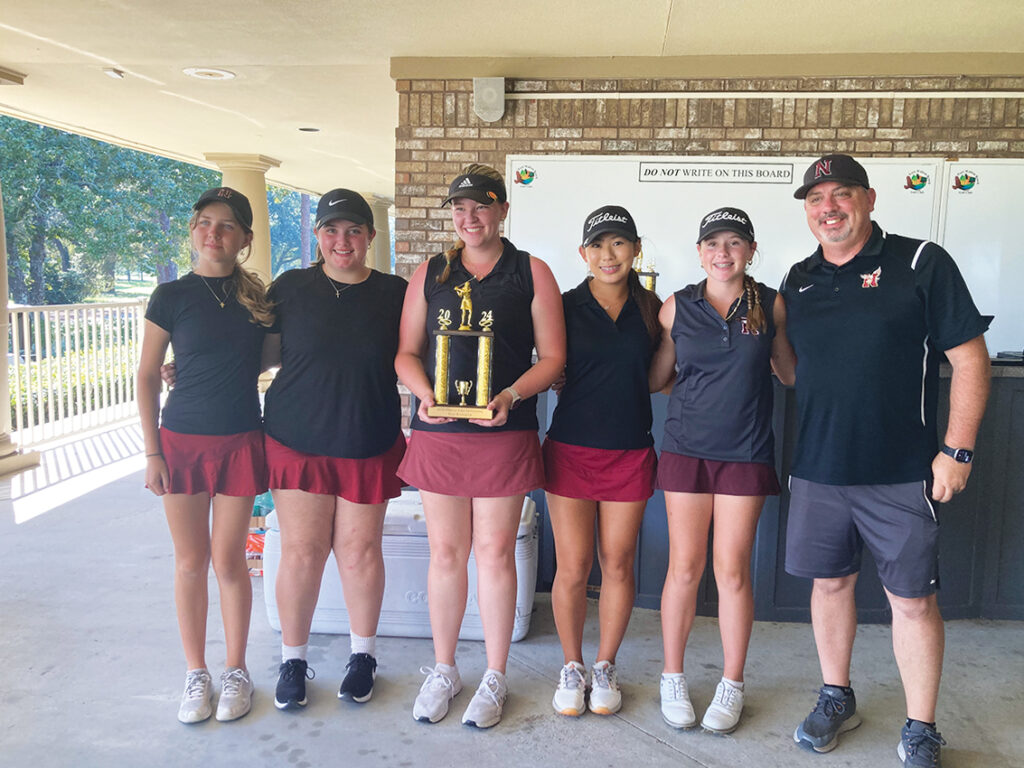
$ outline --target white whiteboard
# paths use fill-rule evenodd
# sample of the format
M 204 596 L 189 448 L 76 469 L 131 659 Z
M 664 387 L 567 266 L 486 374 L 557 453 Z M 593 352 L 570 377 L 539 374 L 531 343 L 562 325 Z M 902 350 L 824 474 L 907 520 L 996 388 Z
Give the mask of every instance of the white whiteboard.
M 812 157 L 535 156 L 509 155 L 506 170 L 511 207 L 504 231 L 518 247 L 547 261 L 563 291 L 574 287 L 587 275 L 578 251 L 584 217 L 594 209 L 609 204 L 623 205 L 635 216 L 646 260 L 653 257 L 659 295 L 664 298 L 680 288 L 705 278 L 696 255 L 696 235 L 700 219 L 713 209 L 727 205 L 744 209 L 753 221 L 759 252 L 752 274 L 763 283 L 776 288 L 791 265 L 809 254 L 818 246 L 807 226 L 801 201 L 791 197 Z M 1002 215 L 1001 228 L 993 222 L 992 235 L 1000 244 L 999 250 L 987 248 L 985 260 L 999 262 L 996 276 L 974 261 L 978 247 L 965 235 L 975 214 L 970 205 L 984 206 L 980 182 L 972 194 L 959 193 L 947 216 L 943 209 L 951 183 L 950 164 L 939 158 L 860 158 L 878 195 L 873 217 L 884 230 L 943 243 L 946 232 L 951 239 L 948 248 L 960 266 L 982 313 L 998 315 L 988 338 L 990 351 L 1024 348 L 1024 303 L 1009 290 L 1007 277 L 1017 277 L 1016 286 L 1024 286 L 1024 264 L 1009 242 L 1010 215 Z M 992 191 L 1024 189 L 1024 163 L 977 161 L 972 167 L 1013 168 L 1020 184 L 1006 186 L 993 174 Z M 1014 300 L 1017 320 L 1003 321 Z M 1004 191 L 1001 203 L 1010 207 L 1014 196 Z

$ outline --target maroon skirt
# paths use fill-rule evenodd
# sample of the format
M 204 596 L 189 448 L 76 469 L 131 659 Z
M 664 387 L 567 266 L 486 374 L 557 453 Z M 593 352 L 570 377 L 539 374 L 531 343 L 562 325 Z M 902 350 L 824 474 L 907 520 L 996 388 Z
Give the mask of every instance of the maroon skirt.
M 350 502 L 362 504 L 379 504 L 400 495 L 402 484 L 395 473 L 406 449 L 405 436 L 400 432 L 392 447 L 384 453 L 373 457 L 358 459 L 341 458 L 311 454 L 294 450 L 267 436 L 265 440 L 270 489 L 302 490 L 310 493 L 340 497 Z
M 626 502 L 645 501 L 653 495 L 657 463 L 657 457 L 653 448 L 626 450 L 596 449 L 557 442 L 549 438 L 544 441 L 542 448 L 546 481 L 544 490 L 562 497 L 599 501 Z
M 489 433 L 463 433 L 431 432 L 413 429 L 407 452 L 398 471 L 399 477 L 420 490 L 451 496 L 478 498 L 515 496 L 540 488 L 544 483 L 544 470 L 538 434 L 530 429 Z
M 662 451 L 659 461 L 656 488 L 671 492 L 733 495 L 740 496 L 758 496 L 779 495 L 780 488 L 774 468 L 768 464 L 749 462 L 725 462 L 691 457 Z
M 161 448 L 170 476 L 168 492 L 174 494 L 189 494 L 208 493 L 211 497 L 217 494 L 242 497 L 259 495 L 268 489 L 266 464 L 262 430 L 220 436 L 177 433 L 160 427 Z

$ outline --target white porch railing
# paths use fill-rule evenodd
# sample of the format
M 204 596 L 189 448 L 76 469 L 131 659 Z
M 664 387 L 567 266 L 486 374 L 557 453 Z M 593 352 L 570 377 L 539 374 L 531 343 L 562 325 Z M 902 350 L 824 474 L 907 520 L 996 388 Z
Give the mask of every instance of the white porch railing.
M 135 374 L 141 347 L 142 327 L 146 300 L 129 302 L 21 307 L 10 308 L 9 363 L 9 384 L 11 395 L 12 440 L 21 447 L 31 446 L 137 416 L 135 397 Z

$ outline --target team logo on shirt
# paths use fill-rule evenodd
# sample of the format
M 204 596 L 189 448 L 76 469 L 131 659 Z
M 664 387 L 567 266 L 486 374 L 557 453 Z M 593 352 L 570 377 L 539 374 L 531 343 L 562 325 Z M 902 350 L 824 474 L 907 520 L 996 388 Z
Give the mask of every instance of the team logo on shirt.
M 761 332 L 750 328 L 748 324 L 748 318 L 745 316 L 741 316 L 740 321 L 740 331 L 742 335 L 759 335 Z
M 872 273 L 862 274 L 860 276 L 862 280 L 862 288 L 878 288 L 881 271 L 881 267 L 879 265 Z

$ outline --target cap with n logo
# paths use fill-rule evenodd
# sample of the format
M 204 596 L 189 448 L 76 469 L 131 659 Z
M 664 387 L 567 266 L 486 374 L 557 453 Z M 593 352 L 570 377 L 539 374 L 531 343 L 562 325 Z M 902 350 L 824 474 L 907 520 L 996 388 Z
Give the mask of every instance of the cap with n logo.
M 804 173 L 803 184 L 794 193 L 795 199 L 804 199 L 812 188 L 820 183 L 831 182 L 861 186 L 866 189 L 870 189 L 870 185 L 866 171 L 862 165 L 852 157 L 845 154 L 831 154 L 822 157 L 810 165 Z

